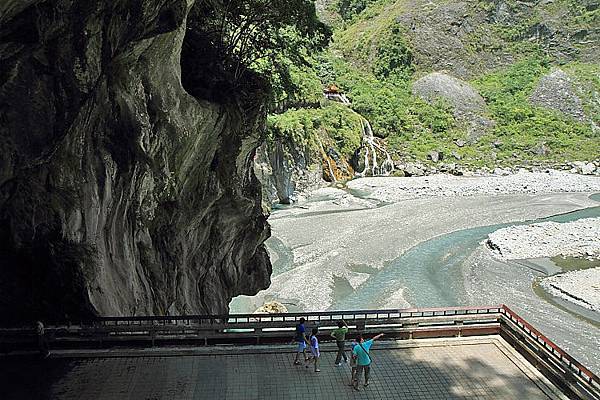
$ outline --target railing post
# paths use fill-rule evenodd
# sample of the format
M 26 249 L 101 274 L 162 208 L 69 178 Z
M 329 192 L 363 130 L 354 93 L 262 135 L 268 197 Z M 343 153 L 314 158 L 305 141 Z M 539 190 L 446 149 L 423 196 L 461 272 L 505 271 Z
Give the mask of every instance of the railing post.
M 256 339 L 256 344 L 259 345 L 260 343 L 260 337 L 262 334 L 262 328 L 260 327 L 256 328 L 255 329 L 255 333 L 257 334 Z
M 364 321 L 356 321 L 356 328 L 358 332 L 364 332 L 366 328 L 366 322 Z
M 462 333 L 463 321 L 455 321 L 455 324 L 458 328 L 457 336 L 458 338 L 462 337 Z

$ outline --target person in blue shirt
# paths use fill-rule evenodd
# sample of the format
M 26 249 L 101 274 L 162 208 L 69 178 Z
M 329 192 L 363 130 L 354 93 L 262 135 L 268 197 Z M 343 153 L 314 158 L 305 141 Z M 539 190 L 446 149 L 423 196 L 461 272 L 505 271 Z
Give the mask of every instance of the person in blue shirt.
M 308 342 L 306 336 L 304 322 L 305 324 L 305 320 L 302 316 L 299 321 L 299 323 L 296 327 L 295 335 L 295 339 L 297 343 L 297 351 L 294 362 L 294 365 L 299 365 L 302 363 L 298 359 L 301 352 L 304 356 L 305 361 L 306 363 L 309 359 L 306 353 L 306 349 Z
M 354 390 L 358 391 L 360 389 L 358 387 L 361 375 L 364 371 L 365 380 L 364 387 L 368 387 L 369 383 L 370 368 L 372 361 L 369 352 L 372 345 L 374 341 L 385 335 L 382 333 L 377 335 L 371 339 L 365 341 L 362 335 L 358 335 L 357 341 L 357 345 L 354 346 L 353 353 L 357 360 L 357 369 L 354 378 L 353 386 Z

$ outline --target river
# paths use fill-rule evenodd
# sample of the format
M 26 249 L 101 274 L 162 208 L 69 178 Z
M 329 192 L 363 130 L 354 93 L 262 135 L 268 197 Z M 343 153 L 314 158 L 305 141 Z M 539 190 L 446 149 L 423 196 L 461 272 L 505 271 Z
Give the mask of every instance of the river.
M 265 301 L 276 300 L 285 304 L 290 311 L 379 308 L 430 307 L 506 304 L 515 309 L 556 342 L 595 371 L 600 371 L 600 350 L 597 317 L 546 294 L 535 283 L 549 271 L 538 268 L 536 263 L 498 261 L 493 258 L 482 243 L 490 232 L 511 225 L 544 221 L 565 222 L 600 216 L 599 195 L 590 200 L 589 195 L 560 193 L 522 196 L 478 196 L 473 198 L 421 199 L 408 198 L 391 204 L 374 199 L 359 191 L 348 191 L 342 197 L 316 196 L 301 208 L 288 207 L 274 212 L 271 220 L 274 235 L 267 243 L 273 264 L 272 287 L 256 296 L 240 296 L 232 301 L 231 312 L 252 312 Z

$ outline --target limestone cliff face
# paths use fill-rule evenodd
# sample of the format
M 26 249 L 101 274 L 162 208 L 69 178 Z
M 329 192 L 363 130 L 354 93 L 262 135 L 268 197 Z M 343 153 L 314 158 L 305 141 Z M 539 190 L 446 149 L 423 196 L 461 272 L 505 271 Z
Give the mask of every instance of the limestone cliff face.
M 328 184 L 323 178 L 324 174 L 323 167 L 318 152 L 307 145 L 299 144 L 289 140 L 279 138 L 264 144 L 259 148 L 255 162 L 255 171 L 262 184 L 264 200 L 269 205 L 273 203 L 290 204 L 296 201 L 305 194 Z
M 6 321 L 41 319 L 52 320 L 75 319 L 97 314 L 114 315 L 226 312 L 230 298 L 239 294 L 252 294 L 269 285 L 271 267 L 263 242 L 271 233 L 261 210 L 261 189 L 251 167 L 264 118 L 260 90 L 232 92 L 226 99 L 205 88 L 223 77 L 193 54 L 195 49 L 210 50 L 210 41 L 185 33 L 192 0 L 4 1 L 0 8 L 0 311 Z

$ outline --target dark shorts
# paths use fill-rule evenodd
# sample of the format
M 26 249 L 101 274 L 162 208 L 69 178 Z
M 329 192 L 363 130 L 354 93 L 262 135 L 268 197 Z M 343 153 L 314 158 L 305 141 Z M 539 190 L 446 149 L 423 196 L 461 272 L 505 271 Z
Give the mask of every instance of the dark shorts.
M 357 365 L 356 370 L 357 368 L 357 376 L 361 376 L 360 375 L 363 371 L 368 372 L 369 372 L 370 368 L 370 365 Z

